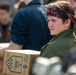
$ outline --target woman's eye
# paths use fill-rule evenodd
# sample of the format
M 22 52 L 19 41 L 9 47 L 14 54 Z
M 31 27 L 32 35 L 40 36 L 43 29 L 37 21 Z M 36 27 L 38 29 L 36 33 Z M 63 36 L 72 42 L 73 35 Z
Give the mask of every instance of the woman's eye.
M 52 19 L 52 20 L 50 21 L 55 22 L 57 21 Z
M 56 22 L 56 20 L 52 19 L 47 21 L 50 22 L 51 21 L 52 22 Z
M 50 21 L 49 19 L 48 22 Z

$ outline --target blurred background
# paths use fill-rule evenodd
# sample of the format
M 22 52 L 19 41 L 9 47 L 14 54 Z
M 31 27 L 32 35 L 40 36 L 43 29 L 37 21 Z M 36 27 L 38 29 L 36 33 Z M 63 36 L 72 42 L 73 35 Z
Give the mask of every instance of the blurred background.
M 16 11 L 16 8 L 18 8 L 19 3 L 25 0 L 0 0 L 0 2 L 2 2 L 6 1 L 10 3 L 12 12 L 12 16 Z M 70 2 L 73 6 L 75 9 L 76 11 L 76 0 L 64 0 Z M 43 0 L 44 4 L 47 4 L 51 2 L 58 1 L 62 1 L 60 0 Z
M 16 13 L 15 12 L 14 4 L 15 4 L 20 0 L 0 0 L 0 2 L 5 2 L 5 1 L 9 2 L 11 6 L 12 14 Z

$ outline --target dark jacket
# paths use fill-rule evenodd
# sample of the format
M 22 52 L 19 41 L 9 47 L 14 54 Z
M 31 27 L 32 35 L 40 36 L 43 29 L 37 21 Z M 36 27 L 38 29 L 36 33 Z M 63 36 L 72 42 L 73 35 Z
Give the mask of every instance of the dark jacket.
M 52 37 L 50 34 L 50 31 L 49 31 L 46 17 L 45 10 L 44 6 L 41 4 L 40 0 L 33 0 L 27 5 L 26 6 L 26 7 L 18 12 L 19 13 L 16 13 L 15 17 L 14 17 L 11 29 L 11 40 L 15 43 L 21 45 L 23 45 L 23 49 L 29 49 L 36 50 L 40 50 L 40 48 L 48 42 Z
M 10 42 L 10 31 L 11 25 L 11 21 L 7 24 L 5 25 L 1 25 L 0 23 L 0 43 L 6 43 Z

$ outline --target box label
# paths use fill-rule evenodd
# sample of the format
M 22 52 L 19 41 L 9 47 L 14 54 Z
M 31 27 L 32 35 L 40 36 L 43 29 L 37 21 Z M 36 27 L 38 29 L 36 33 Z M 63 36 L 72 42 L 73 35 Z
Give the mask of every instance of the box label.
M 10 72 L 17 73 L 21 74 L 22 70 L 22 68 L 26 68 L 27 67 L 22 67 L 23 65 L 22 66 L 23 58 L 24 57 L 12 55 L 6 62 L 6 64 Z M 24 66 L 25 66 L 25 65 L 24 64 Z

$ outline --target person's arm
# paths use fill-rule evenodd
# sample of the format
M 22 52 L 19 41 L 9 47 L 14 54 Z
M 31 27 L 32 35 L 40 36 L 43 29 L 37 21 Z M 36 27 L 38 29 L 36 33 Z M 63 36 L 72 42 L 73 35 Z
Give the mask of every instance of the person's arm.
M 18 12 L 17 12 L 13 20 L 11 27 L 11 32 L 10 30 L 11 36 L 11 40 L 10 44 L 7 48 L 3 48 L 1 49 L 0 47 L 0 58 L 1 60 L 4 54 L 4 51 L 7 50 L 21 50 L 24 45 L 26 45 L 27 40 L 26 40 L 28 33 L 28 25 L 29 21 L 28 17 L 27 12 L 26 12 L 22 10 Z M 12 43 L 12 41 L 13 41 L 13 42 Z
M 4 51 L 7 50 L 21 50 L 23 46 L 21 45 L 19 45 L 11 41 L 9 46 L 6 48 L 4 48 L 0 49 L 0 59 L 2 59 L 4 54 Z

